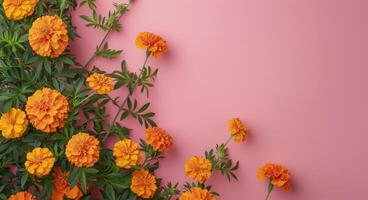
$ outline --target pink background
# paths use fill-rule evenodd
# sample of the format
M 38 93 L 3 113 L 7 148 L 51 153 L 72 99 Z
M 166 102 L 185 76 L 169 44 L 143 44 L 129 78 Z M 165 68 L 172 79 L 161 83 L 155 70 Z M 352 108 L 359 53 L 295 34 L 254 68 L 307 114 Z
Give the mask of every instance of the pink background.
M 368 37 L 367 16 L 368 1 L 362 0 L 201 0 L 176 1 L 172 0 L 137 0 L 122 20 L 124 31 L 110 36 L 110 47 L 124 49 L 121 58 L 111 61 L 99 60 L 93 64 L 109 72 L 120 68 L 120 59 L 127 59 L 130 70 L 137 70 L 144 60 L 144 52 L 136 48 L 134 42 L 136 35 L 142 31 L 150 31 L 161 35 L 168 41 L 169 51 L 164 57 L 150 61 L 151 65 L 161 68 L 156 86 L 151 92 L 150 100 L 157 115 L 155 119 L 160 126 L 168 130 L 175 137 L 175 147 L 162 162 L 159 175 L 169 181 L 186 181 L 183 166 L 188 157 L 202 153 L 228 137 L 226 125 L 228 119 L 237 115 L 247 123 L 251 131 L 249 141 L 242 144 L 230 143 L 232 158 L 242 163 L 238 175 L 241 181 L 228 183 L 226 178 L 216 175 L 209 180 L 221 195 L 218 199 L 264 199 L 266 191 L 266 183 L 257 181 L 255 173 L 258 167 L 268 161 L 284 164 L 291 170 L 293 177 L 292 191 L 287 193 L 277 188 L 270 199 L 295 200 L 326 200 L 367 199 L 368 158 L 367 153 L 367 129 L 368 98 L 367 91 Z M 101 31 L 83 28 L 84 22 L 76 17 L 82 13 L 89 13 L 84 8 L 75 13 L 75 19 L 81 39 L 72 45 L 80 61 L 85 62 L 104 35 Z M 143 129 L 132 119 L 124 125 L 135 128 L 134 137 L 142 137 Z M 112 1 L 97 1 L 99 10 L 105 14 L 111 7 Z M 127 91 L 117 91 L 113 94 L 125 97 Z

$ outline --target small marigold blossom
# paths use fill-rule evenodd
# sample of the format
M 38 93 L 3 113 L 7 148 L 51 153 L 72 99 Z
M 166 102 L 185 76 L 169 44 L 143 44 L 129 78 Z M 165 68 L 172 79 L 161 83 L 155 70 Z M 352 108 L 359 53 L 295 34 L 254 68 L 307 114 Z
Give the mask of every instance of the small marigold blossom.
M 281 165 L 272 163 L 266 163 L 264 166 L 260 167 L 257 171 L 257 176 L 259 180 L 265 180 L 266 178 L 270 180 L 272 185 L 282 188 L 287 191 L 290 189 L 291 183 L 291 175 L 287 168 Z
M 59 91 L 48 88 L 44 88 L 36 91 L 33 95 L 28 98 L 26 105 L 26 112 L 29 120 L 34 127 L 39 130 L 43 132 L 48 133 L 55 132 L 59 128 L 64 127 L 64 121 L 68 116 L 69 108 L 69 104 L 66 97 L 62 95 Z
M 10 196 L 8 199 L 9 200 L 36 200 L 36 197 L 30 193 L 28 192 L 19 192 L 15 194 Z
M 167 44 L 165 40 L 159 36 L 149 32 L 142 32 L 137 36 L 136 41 L 136 46 L 140 48 L 144 49 L 149 52 L 155 57 L 160 57 L 162 53 L 164 53 L 167 49 Z
M 168 151 L 171 147 L 173 143 L 173 139 L 171 135 L 167 133 L 164 129 L 157 127 L 151 127 L 147 128 L 144 134 L 147 139 L 146 139 L 148 144 L 152 146 L 155 151 L 164 152 L 164 151 Z
M 34 12 L 35 8 L 37 4 L 37 0 L 4 0 L 3 3 L 3 7 L 5 14 L 6 17 L 10 20 L 20 20 L 27 17 L 32 15 Z
M 155 176 L 149 173 L 150 172 L 144 169 L 133 171 L 132 176 L 131 184 L 130 188 L 132 192 L 136 194 L 136 195 L 145 199 L 151 198 L 155 193 L 157 189 L 156 180 Z
M 199 182 L 202 182 L 208 179 L 212 174 L 212 165 L 211 161 L 208 160 L 202 156 L 193 156 L 186 162 L 185 167 L 185 172 L 188 177 Z
M 46 57 L 50 57 L 55 58 L 61 55 L 67 47 L 69 42 L 67 26 L 60 17 L 56 16 L 42 16 L 35 20 L 32 25 L 30 29 L 28 38 L 30 45 L 35 53 L 41 56 Z
M 32 150 L 32 151 L 27 153 L 26 158 L 25 166 L 28 172 L 36 176 L 41 177 L 49 174 L 55 162 L 55 158 L 52 153 L 48 148 L 43 148 L 37 147 Z
M 28 125 L 28 120 L 27 120 L 25 112 L 20 109 L 11 108 L 8 112 L 3 114 L 0 119 L 0 129 L 2 134 L 4 138 L 10 139 L 22 137 L 27 129 Z
M 99 157 L 99 142 L 97 138 L 86 133 L 81 132 L 73 136 L 67 143 L 65 153 L 68 160 L 71 163 L 77 167 L 91 167 L 98 161 Z
M 87 82 L 89 87 L 97 93 L 100 94 L 108 94 L 114 89 L 113 80 L 112 78 L 104 75 L 105 74 L 93 73 L 86 79 Z
M 207 189 L 203 189 L 198 187 L 193 187 L 188 191 L 184 192 L 179 198 L 179 200 L 216 200 L 215 196 L 208 191 Z
M 247 128 L 239 118 L 233 118 L 229 120 L 228 125 L 228 130 L 233 137 L 235 142 L 242 142 L 246 140 L 247 138 L 247 134 L 248 130 Z
M 83 193 L 80 188 L 78 184 L 72 188 L 70 188 L 70 184 L 67 181 L 67 177 L 69 176 L 70 172 L 62 172 L 60 168 L 58 166 L 53 174 L 54 178 L 53 180 L 54 188 L 52 194 L 52 200 L 63 200 L 65 195 L 68 199 L 74 199 L 79 200 L 83 195 Z
M 113 149 L 113 154 L 115 158 L 116 165 L 123 168 L 128 169 L 135 165 L 139 164 L 140 161 L 142 156 L 141 152 L 140 152 L 138 144 L 129 139 L 123 139 L 123 140 L 116 142 Z

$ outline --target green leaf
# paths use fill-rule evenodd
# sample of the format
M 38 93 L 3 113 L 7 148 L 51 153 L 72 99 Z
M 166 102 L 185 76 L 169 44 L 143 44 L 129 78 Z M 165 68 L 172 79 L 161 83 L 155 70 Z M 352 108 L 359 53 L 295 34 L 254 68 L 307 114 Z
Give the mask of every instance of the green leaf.
M 85 195 L 87 193 L 86 178 L 86 174 L 85 169 L 81 169 L 80 171 L 81 183 L 82 190 Z

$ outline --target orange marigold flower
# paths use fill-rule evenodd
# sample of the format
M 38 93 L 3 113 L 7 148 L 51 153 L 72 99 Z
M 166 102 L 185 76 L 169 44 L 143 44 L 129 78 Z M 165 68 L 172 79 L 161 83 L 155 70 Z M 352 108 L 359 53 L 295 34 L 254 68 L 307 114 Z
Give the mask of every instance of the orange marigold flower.
M 186 175 L 190 178 L 195 180 L 199 182 L 202 182 L 206 180 L 211 176 L 212 172 L 212 165 L 211 161 L 207 159 L 202 156 L 193 156 L 186 162 L 185 169 Z
M 65 195 L 68 199 L 76 199 L 76 200 L 80 199 L 83 195 L 83 193 L 78 185 L 77 185 L 72 188 L 70 188 L 70 186 L 68 182 L 67 183 L 67 178 L 70 172 L 62 172 L 60 168 L 58 167 L 57 166 L 53 175 L 54 177 L 53 183 L 55 187 L 54 188 L 52 194 L 52 200 L 63 200 Z
M 154 57 L 160 57 L 162 53 L 164 53 L 167 49 L 167 44 L 165 40 L 159 36 L 149 32 L 141 32 L 136 39 L 136 46 L 140 48 L 144 49 L 151 53 Z
M 230 119 L 228 123 L 228 130 L 233 137 L 236 142 L 242 142 L 246 140 L 247 138 L 247 134 L 248 130 L 247 128 L 242 122 L 239 118 L 232 118 L 234 119 Z
M 265 165 L 259 168 L 257 172 L 257 176 L 259 180 L 263 180 L 267 178 L 269 179 L 272 185 L 282 188 L 287 191 L 290 189 L 291 183 L 291 175 L 287 168 L 284 167 L 284 166 L 272 163 L 266 163 Z
M 67 25 L 63 22 L 61 18 L 57 16 L 42 16 L 35 20 L 32 25 L 29 31 L 29 37 L 28 35 L 29 42 L 32 48 L 35 53 L 41 56 L 48 57 L 52 57 L 54 58 L 60 56 L 64 51 L 68 45 L 69 40 L 68 36 Z
M 48 148 L 43 148 L 37 147 L 32 150 L 32 151 L 27 153 L 26 158 L 25 166 L 27 170 L 29 173 L 34 175 L 40 177 L 47 175 L 48 175 L 54 165 L 55 161 L 55 158 L 52 153 Z
M 164 151 L 168 151 L 171 147 L 173 143 L 173 139 L 172 136 L 167 133 L 166 130 L 163 129 L 158 127 L 151 127 L 147 128 L 144 134 L 147 139 L 147 143 L 152 146 L 155 151 L 164 152 Z
M 207 189 L 203 189 L 198 187 L 193 187 L 189 190 L 191 191 L 184 192 L 179 198 L 179 200 L 216 200 L 215 196 L 208 191 Z
M 32 15 L 34 12 L 37 2 L 36 0 L 4 0 L 3 3 L 3 7 L 6 17 L 10 20 L 20 20 L 27 17 Z
M 130 188 L 132 192 L 141 197 L 145 199 L 151 198 L 153 196 L 157 189 L 156 180 L 155 176 L 149 173 L 150 172 L 144 169 L 133 171 L 132 176 L 131 184 Z
M 117 166 L 127 169 L 131 168 L 131 167 L 136 165 L 139 164 L 142 155 L 139 149 L 139 148 L 138 144 L 133 141 L 129 139 L 124 139 L 122 140 L 117 142 L 114 146 L 113 151 L 113 155 L 114 155 L 116 159 L 115 161 Z
M 86 133 L 81 132 L 73 136 L 67 143 L 65 153 L 68 160 L 71 163 L 77 167 L 91 167 L 98 161 L 99 157 L 99 142 L 97 138 Z
M 108 94 L 114 89 L 113 80 L 112 78 L 104 75 L 105 74 L 94 73 L 88 77 L 86 81 L 87 81 L 89 87 L 97 93 L 100 94 Z
M 69 104 L 66 97 L 62 95 L 59 91 L 48 88 L 44 88 L 36 91 L 33 95 L 29 97 L 26 106 L 26 111 L 28 118 L 33 126 L 34 127 L 39 130 L 46 133 L 55 132 L 59 128 L 64 127 L 64 121 L 68 116 L 69 108 Z
M 11 108 L 8 112 L 2 115 L 0 119 L 0 129 L 2 133 L 3 136 L 8 139 L 18 138 L 24 135 L 24 134 L 27 129 L 28 125 L 28 119 L 27 121 L 25 112 L 20 109 Z
M 36 197 L 31 194 L 32 193 L 26 192 L 19 192 L 15 194 L 10 196 L 8 199 L 9 200 L 36 200 Z

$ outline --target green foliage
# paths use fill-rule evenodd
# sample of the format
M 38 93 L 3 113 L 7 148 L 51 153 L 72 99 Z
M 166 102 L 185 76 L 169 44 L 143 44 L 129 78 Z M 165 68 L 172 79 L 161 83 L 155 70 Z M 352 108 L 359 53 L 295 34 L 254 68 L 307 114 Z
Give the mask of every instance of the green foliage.
M 122 50 L 117 50 L 109 49 L 108 44 L 109 43 L 105 43 L 102 48 L 97 48 L 95 54 L 97 56 L 105 58 L 110 59 L 110 60 L 115 58 L 119 56 L 121 54 Z

